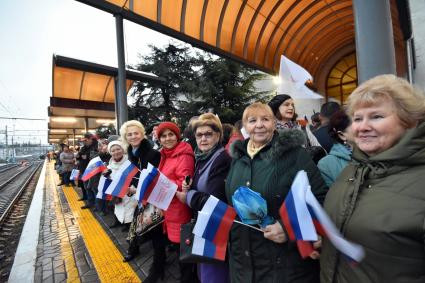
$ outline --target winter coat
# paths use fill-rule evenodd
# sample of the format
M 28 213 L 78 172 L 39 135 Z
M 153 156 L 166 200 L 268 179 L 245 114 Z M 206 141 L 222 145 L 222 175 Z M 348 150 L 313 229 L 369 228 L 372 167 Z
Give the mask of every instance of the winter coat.
M 130 197 L 125 195 L 120 203 L 115 203 L 114 213 L 120 223 L 131 223 L 132 221 L 134 212 L 138 202 L 136 198 L 132 196 Z M 124 155 L 120 161 L 116 162 L 111 158 L 107 167 L 111 170 L 110 178 L 113 180 L 117 172 L 125 161 L 128 160 L 127 155 Z
M 325 209 L 333 221 L 347 239 L 361 245 L 365 250 L 366 256 L 362 261 L 354 266 L 345 260 L 325 238 L 323 245 L 321 259 L 321 279 L 323 283 L 334 282 L 360 282 L 364 283 L 373 282 L 407 282 L 411 283 L 425 282 L 425 142 L 425 121 L 416 128 L 408 130 L 397 144 L 385 151 L 370 157 L 355 147 L 353 154 L 353 160 L 340 175 L 328 193 L 325 203 Z
M 244 139 L 244 138 L 241 134 L 237 133 L 235 133 L 231 135 L 226 145 L 225 144 L 225 149 L 230 155 L 230 150 L 231 146 L 236 140 L 240 140 L 243 141 Z
M 159 152 L 153 149 L 149 141 L 146 138 L 141 141 L 141 143 L 134 154 L 133 152 L 133 148 L 130 144 L 127 149 L 128 159 L 141 170 L 147 168 L 148 163 L 152 164 L 155 168 L 159 166 L 161 156 Z M 143 208 L 136 208 L 131 225 L 128 236 L 130 243 L 130 247 L 137 246 L 137 240 L 138 238 L 136 233 L 137 219 L 138 215 L 143 212 Z M 131 185 L 137 187 L 138 182 L 138 178 L 141 173 L 137 173 L 137 175 L 133 179 Z
M 323 201 L 326 194 L 327 188 L 317 168 L 306 151 L 302 146 L 305 142 L 305 134 L 296 128 L 283 131 L 275 132 L 273 140 L 251 159 L 247 153 L 248 140 L 235 142 L 232 151 L 233 161 L 226 182 L 226 196 L 230 202 L 235 191 L 241 186 L 248 186 L 253 190 L 260 193 L 267 202 L 268 214 L 281 223 L 283 228 L 278 211 L 285 199 L 296 173 L 300 170 L 305 170 L 308 175 L 313 192 L 319 201 Z M 280 244 L 264 238 L 263 233 L 238 224 L 233 224 L 230 235 L 229 244 L 229 258 L 231 282 L 245 283 L 256 282 L 319 282 L 319 271 L 318 262 L 310 259 L 303 260 L 299 254 L 295 242 L 287 242 Z
M 194 170 L 194 154 L 190 145 L 185 142 L 180 142 L 172 149 L 168 149 L 162 148 L 160 152 L 161 154 L 161 161 L 158 170 L 178 186 L 178 191 L 181 191 L 181 186 L 185 176 L 193 176 Z M 169 240 L 175 243 L 180 243 L 180 228 L 181 224 L 188 223 L 191 218 L 191 212 L 189 207 L 174 196 L 168 209 L 164 212 L 165 224 Z
M 329 126 L 327 125 L 323 125 L 325 126 L 322 126 L 315 131 L 313 133 L 319 143 L 326 151 L 326 152 L 330 152 L 331 149 L 333 145 L 333 141 L 329 134 Z
M 335 143 L 331 149 L 330 153 L 319 161 L 317 165 L 326 184 L 329 188 L 332 185 L 351 159 L 351 151 L 344 145 L 340 143 Z
M 226 150 L 222 146 L 218 146 L 215 150 L 206 160 L 196 160 L 195 171 L 191 188 L 187 195 L 187 203 L 192 209 L 194 213 L 201 210 L 203 206 L 208 199 L 210 195 L 212 195 L 226 202 L 225 191 L 225 180 L 230 167 L 231 159 Z M 214 264 L 198 264 L 198 273 L 201 283 L 214 283 L 216 282 L 225 283 L 229 281 L 228 262 L 221 262 Z
M 89 146 L 85 145 L 81 147 L 79 152 L 78 153 L 76 158 L 78 162 L 78 169 L 80 172 L 80 176 L 82 176 L 89 162 L 97 153 L 97 141 L 93 139 L 93 144 Z
M 73 153 L 71 152 L 62 152 L 60 155 L 60 161 L 62 162 L 61 169 L 62 173 L 69 172 L 71 172 L 74 167 L 75 162 Z

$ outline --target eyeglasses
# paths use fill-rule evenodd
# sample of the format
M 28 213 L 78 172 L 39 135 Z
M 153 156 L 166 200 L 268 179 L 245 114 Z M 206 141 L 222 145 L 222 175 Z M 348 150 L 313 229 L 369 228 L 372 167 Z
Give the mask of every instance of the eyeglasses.
M 196 133 L 195 135 L 196 139 L 202 139 L 202 138 L 204 135 L 206 139 L 209 139 L 213 137 L 214 133 L 215 132 L 207 131 L 209 132 L 201 133 Z

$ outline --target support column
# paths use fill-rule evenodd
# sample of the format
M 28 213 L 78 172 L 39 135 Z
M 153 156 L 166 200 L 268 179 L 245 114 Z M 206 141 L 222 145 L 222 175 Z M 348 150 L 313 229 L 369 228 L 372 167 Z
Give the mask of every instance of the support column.
M 358 80 L 359 84 L 375 76 L 382 74 L 396 74 L 395 52 L 390 5 L 390 0 L 353 0 L 353 6 L 355 26 L 356 51 L 357 61 Z
M 122 124 L 128 120 L 127 100 L 126 91 L 126 77 L 125 60 L 124 47 L 123 24 L 123 17 L 119 14 L 115 14 L 116 30 L 117 43 L 118 67 L 118 76 L 115 91 L 116 102 L 115 105 L 116 112 L 117 130 L 117 134 L 119 134 L 119 130 Z

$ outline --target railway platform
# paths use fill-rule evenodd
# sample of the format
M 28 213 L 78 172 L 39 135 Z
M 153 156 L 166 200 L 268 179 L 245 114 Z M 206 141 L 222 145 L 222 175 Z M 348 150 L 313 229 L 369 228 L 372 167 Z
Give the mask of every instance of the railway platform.
M 46 162 L 41 173 L 27 217 L 15 256 L 13 266 L 9 276 L 9 282 L 143 282 L 152 262 L 152 247 L 150 242 L 145 243 L 140 246 L 140 255 L 130 263 L 123 262 L 123 256 L 127 247 L 126 239 L 127 233 L 121 227 L 113 228 L 108 227 L 114 222 L 112 211 L 105 215 L 101 215 L 90 209 L 81 209 L 83 203 L 79 201 L 80 193 L 79 188 L 68 186 L 58 186 L 59 179 L 54 169 L 54 163 Z M 165 269 L 165 279 L 159 282 L 178 282 L 179 274 L 178 261 L 176 252 L 167 251 L 167 261 Z

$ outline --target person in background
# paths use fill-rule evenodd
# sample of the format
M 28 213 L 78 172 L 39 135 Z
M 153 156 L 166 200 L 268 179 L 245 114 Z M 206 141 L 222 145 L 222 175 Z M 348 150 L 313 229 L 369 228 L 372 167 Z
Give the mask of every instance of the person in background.
M 223 123 L 223 135 L 222 144 L 227 152 L 230 153 L 230 149 L 231 145 L 232 144 L 237 140 L 244 140 L 244 138 L 238 129 L 234 126 L 230 124 L 225 123 L 224 125 Z
M 80 178 L 78 183 L 81 188 L 82 192 L 82 196 L 79 200 L 79 201 L 83 201 L 87 200 L 87 192 L 86 188 L 87 186 L 87 182 L 82 182 L 81 178 L 91 158 L 91 155 L 95 155 L 97 151 L 97 141 L 94 136 L 90 133 L 86 133 L 83 138 L 82 141 L 84 144 L 80 149 L 77 155 L 76 156 L 77 164 L 77 168 L 80 172 L 79 177 Z
M 158 139 L 156 131 L 157 131 L 158 125 L 154 125 L 156 126 L 153 126 L 151 134 L 149 138 L 149 140 L 153 148 L 153 149 L 158 150 L 160 147 L 159 139 Z
M 161 159 L 158 170 L 179 187 L 177 191 L 182 191 L 182 184 L 186 176 L 193 176 L 194 172 L 194 154 L 191 146 L 185 142 L 180 140 L 180 129 L 174 122 L 162 122 L 157 129 L 157 134 L 162 148 L 160 149 Z M 172 200 L 167 210 L 164 211 L 165 223 L 168 239 L 177 246 L 180 242 L 180 231 L 181 225 L 189 222 L 191 218 L 191 212 L 189 207 L 183 203 L 175 196 Z M 194 264 L 179 262 L 181 278 L 180 276 L 180 282 L 194 282 L 195 273 Z
M 405 282 L 414 283 L 425 282 L 425 189 L 425 95 L 414 88 L 405 80 L 392 75 L 380 75 L 361 84 L 348 98 L 348 113 L 352 120 L 351 130 L 354 138 L 353 160 L 343 171 L 329 191 L 326 197 L 324 208 L 336 226 L 347 239 L 362 246 L 365 251 L 365 258 L 355 265 L 336 250 L 328 240 L 324 237 L 321 258 L 321 282 L 358 283 L 387 282 L 398 283 Z
M 317 112 L 315 113 L 311 116 L 311 121 L 310 130 L 313 132 L 317 130 L 319 127 L 320 129 L 321 124 L 320 119 L 320 113 Z
M 195 150 L 196 146 L 196 139 L 195 139 L 192 127 L 193 123 L 197 120 L 199 116 L 195 116 L 191 117 L 184 130 L 183 135 L 183 141 L 184 141 L 190 144 L 193 150 Z
M 331 186 L 344 168 L 345 168 L 351 159 L 352 149 L 350 142 L 352 142 L 351 127 L 351 122 L 349 117 L 342 109 L 332 115 L 329 124 L 329 134 L 334 142 L 334 143 L 329 154 L 323 158 L 318 163 L 318 167 L 327 186 Z
M 96 201 L 96 196 L 98 191 L 98 187 L 101 174 L 97 174 L 91 178 L 86 182 L 87 198 L 87 204 L 81 207 L 83 209 L 87 209 L 96 205 L 95 211 L 102 211 L 104 215 L 106 212 L 105 207 L 103 202 Z M 98 146 L 97 151 L 91 151 L 90 156 L 90 160 L 98 156 L 102 161 L 103 163 L 107 163 L 111 157 L 107 149 L 108 144 L 108 140 L 103 138 L 99 140 L 97 144 Z
M 120 129 L 121 139 L 127 147 L 128 159 L 141 170 L 147 168 L 148 164 L 149 163 L 156 167 L 159 165 L 161 156 L 159 152 L 153 149 L 150 143 L 145 136 L 145 128 L 139 121 L 131 120 L 124 123 Z M 153 250 L 153 262 L 148 273 L 148 277 L 142 282 L 147 283 L 155 282 L 160 278 L 164 278 L 164 272 L 166 256 L 165 251 L 166 237 L 160 224 L 158 226 L 152 229 L 146 236 L 152 240 Z M 139 245 L 138 241 L 139 237 L 136 232 L 138 216 L 143 213 L 143 207 L 137 207 L 130 227 L 128 236 L 129 240 L 129 247 L 127 253 L 124 258 L 125 262 L 133 260 L 139 253 Z M 133 180 L 133 181 L 129 191 L 134 194 L 137 184 L 139 173 Z
M 255 103 L 246 108 L 243 113 L 243 124 L 250 136 L 248 140 L 235 142 L 232 151 L 232 164 L 226 180 L 226 198 L 230 201 L 235 192 L 239 187 L 244 186 L 260 194 L 267 203 L 268 217 L 274 219 L 273 223 L 264 227 L 263 233 L 240 224 L 234 223 L 231 228 L 229 240 L 229 271 L 231 282 L 319 282 L 319 262 L 314 258 L 302 259 L 299 253 L 295 242 L 290 242 L 280 219 L 279 210 L 289 191 L 296 174 L 301 170 L 306 171 L 309 178 L 312 192 L 321 203 L 325 199 L 327 188 L 316 166 L 313 162 L 309 154 L 303 147 L 305 140 L 304 133 L 297 129 L 290 129 L 283 131 L 276 131 L 276 119 L 272 110 L 267 104 Z M 316 257 L 314 252 L 310 257 Z
M 326 152 L 330 152 L 331 148 L 333 145 L 333 141 L 329 134 L 329 122 L 330 118 L 333 114 L 341 109 L 341 107 L 338 103 L 334 102 L 329 102 L 325 103 L 321 106 L 320 115 L 319 115 L 321 126 L 313 133 L 317 140 L 320 144 L 326 151 Z
M 313 146 L 320 146 L 320 144 L 308 127 L 303 127 L 299 125 L 296 119 L 297 115 L 295 111 L 295 107 L 294 100 L 289 95 L 285 94 L 280 94 L 272 98 L 268 104 L 272 110 L 277 120 L 276 125 L 276 130 L 289 129 L 301 129 L 305 133 L 307 142 L 306 145 Z
M 60 155 L 60 160 L 62 164 L 61 167 L 62 177 L 62 181 L 63 185 L 68 186 L 70 183 L 70 175 L 75 163 L 74 155 L 71 151 L 70 153 L 69 146 L 64 144 L 63 149 L 63 150 Z
M 231 159 L 224 148 L 221 142 L 223 131 L 221 123 L 218 117 L 211 113 L 201 114 L 198 120 L 194 123 L 193 128 L 197 143 L 197 147 L 195 151 L 196 162 L 194 175 L 190 185 L 183 181 L 183 192 L 177 192 L 178 199 L 192 208 L 193 215 L 200 211 L 211 194 L 227 203 L 225 195 L 225 180 L 230 167 Z M 213 283 L 217 282 L 224 283 L 229 282 L 229 277 L 228 262 L 213 264 L 198 264 L 198 275 L 201 283 Z

